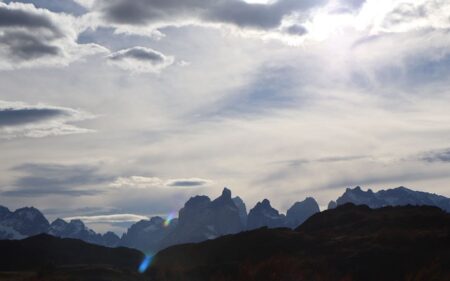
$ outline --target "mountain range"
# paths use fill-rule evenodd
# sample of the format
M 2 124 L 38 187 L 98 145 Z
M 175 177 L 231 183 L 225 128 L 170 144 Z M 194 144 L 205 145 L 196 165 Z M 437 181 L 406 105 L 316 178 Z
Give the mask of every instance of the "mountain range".
M 20 240 L 0 240 L 0 280 L 47 281 L 75 280 L 80 281 L 138 281 L 142 280 L 165 281 L 208 281 L 212 280 L 231 281 L 406 281 L 450 281 L 450 214 L 436 207 L 426 206 L 402 206 L 373 209 L 348 203 L 313 215 L 297 228 L 260 228 L 222 236 L 218 238 L 197 243 L 190 243 L 168 247 L 151 257 L 136 250 L 122 247 L 113 248 L 87 243 L 78 239 L 60 238 L 45 234 L 41 234 Z
M 370 189 L 364 191 L 358 186 L 353 189 L 347 188 L 343 195 L 339 197 L 336 201 L 332 201 L 328 204 L 330 208 L 348 203 L 352 203 L 358 205 L 366 205 L 372 208 L 379 208 L 387 206 L 423 205 L 428 206 L 436 206 L 447 212 L 450 212 L 450 199 L 443 196 L 425 192 L 412 190 L 402 186 L 397 188 L 385 190 L 381 190 L 377 192 L 374 192 Z
M 22 208 L 12 212 L 5 207 L 0 206 L 0 239 L 21 239 L 42 233 L 46 233 L 57 237 L 78 239 L 91 243 L 109 247 L 123 246 L 138 249 L 145 253 L 154 253 L 173 245 L 210 240 L 221 236 L 264 227 L 273 228 L 285 227 L 295 229 L 313 215 L 320 212 L 319 206 L 314 198 L 310 197 L 295 203 L 287 210 L 286 215 L 272 207 L 269 200 L 265 199 L 257 203 L 248 213 L 244 201 L 238 197 L 232 197 L 232 193 L 228 188 L 224 188 L 222 194 L 217 198 L 213 200 L 206 196 L 197 196 L 190 198 L 179 212 L 179 217 L 168 222 L 161 217 L 153 217 L 148 220 L 142 220 L 134 224 L 120 237 L 112 232 L 99 234 L 90 229 L 80 220 L 72 220 L 68 222 L 62 219 L 57 219 L 50 224 L 43 214 L 37 209 L 32 207 Z M 328 206 L 329 210 L 350 202 L 356 205 L 366 205 L 372 208 L 379 208 L 387 206 L 425 205 L 438 207 L 450 213 L 450 199 L 443 196 L 409 189 L 402 187 L 375 192 L 371 190 L 363 191 L 359 186 L 352 189 L 348 188 L 336 201 L 331 201 Z
M 188 281 L 218 280 L 225 281 L 401 281 L 450 281 L 450 214 L 436 207 L 424 206 L 402 206 L 371 209 L 366 206 L 347 203 L 330 210 L 323 211 L 312 216 L 296 229 L 284 228 L 261 228 L 202 242 L 174 246 L 163 250 L 153 257 L 153 262 L 149 270 L 150 280 L 161 281 L 183 280 Z

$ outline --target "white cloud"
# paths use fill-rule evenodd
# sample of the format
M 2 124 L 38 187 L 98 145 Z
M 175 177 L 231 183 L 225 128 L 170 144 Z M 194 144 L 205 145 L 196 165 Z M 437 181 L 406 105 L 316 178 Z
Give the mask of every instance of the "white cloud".
M 81 220 L 86 223 L 110 223 L 131 222 L 136 222 L 142 220 L 148 220 L 148 217 L 134 214 L 115 214 L 111 215 L 106 215 L 86 216 L 82 216 L 68 217 L 63 219 L 67 221 L 78 219 Z
M 114 182 L 110 184 L 111 187 L 118 188 L 128 187 L 135 188 L 144 188 L 159 187 L 163 186 L 163 182 L 160 178 L 154 177 L 130 176 L 132 177 L 121 177 L 117 178 Z
M 157 177 L 130 176 L 132 177 L 120 177 L 115 180 L 110 186 L 116 188 L 122 188 L 126 187 L 133 188 L 150 188 L 173 187 L 200 187 L 212 185 L 213 181 L 207 179 L 197 178 L 190 178 L 170 179 L 165 181 Z

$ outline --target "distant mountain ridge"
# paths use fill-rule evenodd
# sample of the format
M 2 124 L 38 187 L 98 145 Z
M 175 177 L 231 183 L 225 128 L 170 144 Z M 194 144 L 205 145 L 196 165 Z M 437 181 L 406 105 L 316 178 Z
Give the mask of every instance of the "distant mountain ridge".
M 79 239 L 91 243 L 111 247 L 115 247 L 119 245 L 120 239 L 114 232 L 108 232 L 104 234 L 98 234 L 86 227 L 84 223 L 80 220 L 72 220 L 68 222 L 58 218 L 50 224 L 43 214 L 37 209 L 33 207 L 27 207 L 18 209 L 12 212 L 6 207 L 0 206 L 0 240 L 10 239 L 13 240 L 22 239 L 43 233 L 47 233 L 53 236 L 64 238 L 70 238 Z
M 111 231 L 101 235 L 85 226 L 81 220 L 72 220 L 68 222 L 58 218 L 50 224 L 40 211 L 32 207 L 22 208 L 12 212 L 7 208 L 0 206 L 0 239 L 21 239 L 41 233 L 47 233 L 57 237 L 78 239 L 91 243 L 111 247 L 123 246 L 138 249 L 146 253 L 154 253 L 169 246 L 185 243 L 196 242 L 212 239 L 229 234 L 234 234 L 242 231 L 256 229 L 261 227 L 276 228 L 281 227 L 296 228 L 313 215 L 320 212 L 319 206 L 314 198 L 310 197 L 295 203 L 288 209 L 286 215 L 273 208 L 269 200 L 265 198 L 248 211 L 244 202 L 240 197 L 232 197 L 231 191 L 225 187 L 222 193 L 218 198 L 212 200 L 206 196 L 195 196 L 189 199 L 179 213 L 179 218 L 168 221 L 161 217 L 153 217 L 147 220 L 142 220 L 134 224 L 120 237 Z M 443 196 L 409 189 L 402 187 L 374 192 L 370 190 L 364 191 L 359 187 L 349 188 L 335 201 L 331 201 L 328 205 L 329 210 L 348 203 L 352 203 L 356 205 L 366 205 L 372 208 L 378 208 L 387 206 L 424 205 L 436 206 L 450 213 L 450 199 Z
M 358 205 L 366 205 L 372 208 L 379 208 L 387 206 L 423 205 L 428 206 L 436 206 L 447 212 L 450 212 L 450 199 L 443 196 L 425 192 L 412 190 L 402 186 L 393 189 L 381 190 L 377 192 L 374 192 L 370 189 L 364 191 L 358 186 L 352 189 L 348 187 L 343 195 L 338 198 L 335 202 L 330 202 L 329 207 L 330 208 L 348 203 L 352 203 Z

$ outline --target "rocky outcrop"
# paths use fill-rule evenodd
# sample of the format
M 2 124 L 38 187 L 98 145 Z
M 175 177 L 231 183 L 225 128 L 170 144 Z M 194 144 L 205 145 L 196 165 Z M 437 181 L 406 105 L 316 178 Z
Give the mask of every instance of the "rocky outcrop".
M 291 208 L 287 210 L 286 217 L 286 225 L 291 228 L 295 228 L 300 225 L 310 217 L 316 213 L 320 212 L 320 208 L 315 199 L 311 197 L 307 197 L 306 199 L 300 202 L 296 202 Z
M 258 202 L 253 209 L 251 209 L 248 215 L 247 226 L 248 230 L 254 229 L 262 227 L 274 228 L 281 227 L 286 227 L 286 217 L 271 206 L 270 201 L 265 198 L 262 202 Z
M 206 196 L 197 196 L 190 198 L 179 212 L 179 217 L 178 224 L 172 233 L 169 234 L 163 242 L 164 246 L 190 242 L 198 242 L 219 237 L 223 235 L 236 233 L 242 231 L 244 227 L 241 220 L 241 214 L 239 209 L 234 202 L 231 196 L 231 191 L 225 187 L 222 193 L 217 199 L 212 201 Z

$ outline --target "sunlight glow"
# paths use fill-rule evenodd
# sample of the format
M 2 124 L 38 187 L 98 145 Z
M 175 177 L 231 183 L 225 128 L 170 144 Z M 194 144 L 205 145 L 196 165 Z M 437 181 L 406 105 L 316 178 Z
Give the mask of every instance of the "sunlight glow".
M 139 273 L 143 273 L 148 269 L 151 264 L 153 256 L 149 255 L 146 255 L 144 259 L 141 263 L 138 269 Z
M 176 212 L 171 212 L 166 218 L 164 222 L 164 226 L 167 227 L 170 225 L 171 221 L 175 218 L 176 214 Z

